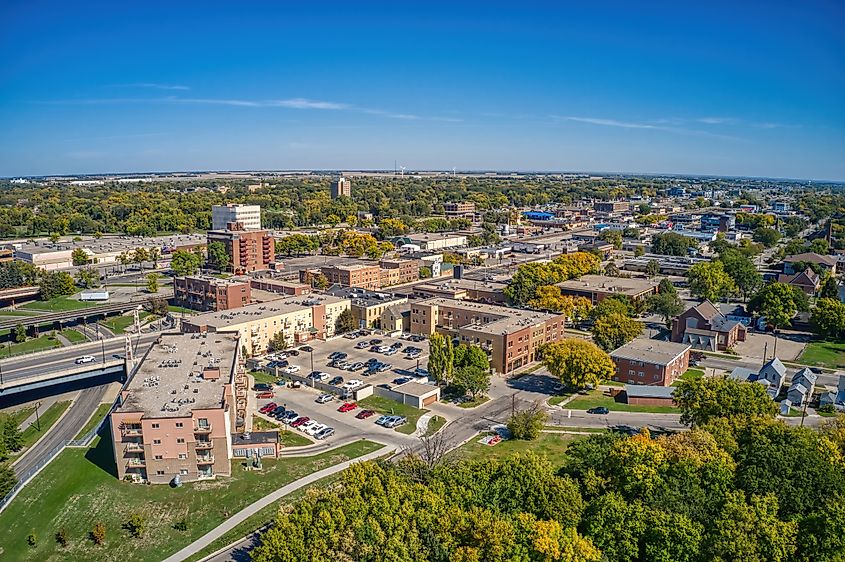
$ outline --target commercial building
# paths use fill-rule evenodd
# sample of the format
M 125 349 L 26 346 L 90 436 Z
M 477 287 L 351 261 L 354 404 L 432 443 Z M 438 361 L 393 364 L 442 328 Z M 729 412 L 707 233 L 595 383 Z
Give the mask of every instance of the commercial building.
M 174 297 L 178 304 L 189 309 L 204 311 L 218 311 L 242 307 L 250 303 L 251 295 L 249 282 L 229 279 L 223 279 L 207 276 L 190 276 L 173 279 Z
M 372 290 L 377 290 L 382 287 L 381 278 L 381 269 L 379 265 L 375 264 L 356 264 L 352 265 L 331 265 L 320 268 L 320 272 L 327 278 L 330 284 L 336 284 L 345 287 L 355 287 Z
M 481 281 L 465 279 L 449 279 L 444 281 L 419 284 L 413 287 L 413 294 L 418 298 L 431 298 L 440 297 L 458 300 L 466 300 L 494 304 L 503 304 L 507 301 L 503 290 L 508 284 L 494 281 Z
M 331 194 L 332 200 L 342 196 L 351 197 L 351 180 L 343 176 L 339 176 L 331 182 Z
M 205 336 L 182 334 L 163 334 L 150 348 L 118 399 L 118 404 L 110 416 L 110 427 L 118 478 L 161 484 L 168 483 L 177 478 L 182 481 L 191 481 L 231 474 L 232 433 L 243 429 L 247 411 L 248 384 L 242 361 L 240 339 L 235 335 L 214 334 Z
M 349 287 L 334 286 L 329 288 L 325 293 L 333 296 L 350 301 L 350 309 L 357 326 L 361 328 L 371 328 L 382 329 L 383 312 L 391 306 L 407 303 L 408 299 L 404 296 Z M 395 330 L 395 322 L 392 327 L 388 325 L 383 327 L 391 330 Z
M 212 230 L 207 233 L 207 243 L 222 242 L 231 261 L 227 269 L 235 274 L 243 274 L 255 271 L 268 269 L 275 258 L 274 240 L 266 230 L 247 231 L 243 230 Z
M 382 270 L 382 281 L 381 286 L 384 287 L 397 284 L 403 284 L 419 280 L 420 261 L 416 259 L 382 259 L 379 263 Z
M 567 280 L 556 284 L 560 288 L 563 295 L 584 297 L 588 299 L 595 305 L 611 295 L 625 295 L 634 300 L 644 299 L 656 293 L 659 285 L 659 279 L 627 278 L 588 274 L 576 279 Z
M 239 224 L 243 230 L 250 231 L 261 230 L 261 210 L 260 205 L 230 204 L 224 205 L 212 205 L 212 230 L 228 230 L 232 224 Z
M 730 320 L 715 307 L 708 299 L 700 304 L 688 309 L 672 321 L 672 342 L 690 344 L 693 348 L 712 351 L 723 351 L 729 349 L 738 342 L 745 341 L 747 329 L 742 322 Z
M 312 289 L 309 284 L 292 282 L 274 278 L 266 277 L 260 277 L 256 278 L 251 278 L 249 282 L 252 289 L 265 291 L 278 294 L 296 296 L 306 295 L 311 293 Z
M 626 384 L 624 388 L 625 402 L 630 405 L 671 407 L 676 405 L 674 399 L 675 388 L 670 386 L 666 387 L 660 386 L 646 386 L 631 384 Z
M 626 201 L 611 201 L 609 202 L 594 202 L 593 208 L 596 212 L 607 213 L 618 213 L 630 210 L 631 204 Z
M 736 224 L 736 216 L 722 213 L 707 213 L 701 216 L 700 225 L 701 230 L 709 232 L 727 232 L 734 229 Z
M 610 353 L 611 358 L 616 366 L 616 371 L 612 379 L 632 385 L 648 385 L 669 386 L 688 369 L 689 363 L 690 345 L 637 338 Z
M 548 314 L 531 311 L 443 298 L 436 298 L 411 303 L 411 333 L 429 335 L 436 332 L 459 338 L 465 344 L 478 345 L 489 354 L 491 366 L 495 371 L 507 374 L 535 360 L 539 345 L 564 339 L 564 318 L 560 315 Z
M 452 219 L 457 218 L 464 218 L 473 219 L 475 214 L 475 202 L 450 202 L 444 204 L 444 211 L 446 218 Z
M 430 251 L 438 251 L 461 247 L 467 245 L 467 237 L 463 235 L 434 233 L 418 233 L 404 236 L 403 238 L 407 240 L 406 244 L 417 247 L 421 250 Z
M 341 312 L 350 308 L 350 300 L 327 295 L 310 295 L 306 297 L 287 297 L 264 303 L 256 303 L 238 309 L 201 314 L 182 320 L 182 330 L 187 333 L 238 333 L 249 356 L 263 354 L 268 350 L 270 343 L 278 333 L 282 333 L 286 346 L 291 346 L 317 338 L 323 339 L 334 335 L 336 321 Z

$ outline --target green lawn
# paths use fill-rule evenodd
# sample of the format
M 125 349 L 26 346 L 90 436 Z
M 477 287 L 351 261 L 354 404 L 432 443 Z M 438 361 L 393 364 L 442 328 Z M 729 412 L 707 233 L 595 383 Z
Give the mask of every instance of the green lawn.
M 116 334 L 123 334 L 128 327 L 134 324 L 134 315 L 132 314 L 117 316 L 102 320 L 99 323 L 109 329 Z M 139 314 L 139 318 L 143 324 L 145 319 L 149 317 L 150 313 L 142 310 Z
M 34 413 L 35 408 L 32 406 L 28 406 L 19 409 L 12 412 L 7 412 L 16 422 L 19 425 L 25 420 L 32 414 Z
M 86 435 L 103 419 L 111 408 L 111 404 L 100 404 L 86 424 L 75 437 L 75 439 L 80 439 Z
M 42 335 L 37 338 L 33 338 L 21 343 L 13 343 L 0 347 L 0 357 L 7 357 L 36 352 L 61 347 L 60 343 L 53 335 Z
M 23 310 L 16 309 L 14 310 L 0 310 L 0 316 L 9 317 L 29 317 L 36 316 L 39 314 L 31 311 Z
M 567 431 L 583 433 L 603 433 L 608 430 L 605 428 L 587 427 L 565 426 L 545 425 L 543 430 L 550 431 Z
M 830 368 L 841 368 L 845 367 L 845 342 L 833 342 L 820 341 L 808 343 L 804 350 L 797 360 L 800 363 L 804 364 Z
M 257 383 L 275 384 L 277 378 L 271 374 L 265 371 L 260 371 L 254 370 L 249 372 L 254 378 L 254 382 Z
M 357 402 L 363 408 L 371 409 L 381 414 L 402 415 L 408 419 L 407 423 L 397 428 L 396 431 L 407 434 L 415 433 L 417 421 L 421 415 L 429 410 L 415 408 L 383 397 L 375 396 L 371 396 Z
M 617 402 L 611 397 L 599 391 L 590 391 L 589 395 L 580 395 L 575 398 L 565 406 L 570 409 L 585 410 L 592 408 L 604 406 L 613 411 L 636 412 L 659 413 L 679 413 L 680 409 L 667 406 L 658 406 L 630 405 Z
M 434 415 L 429 421 L 426 431 L 425 435 L 428 436 L 432 435 L 436 433 L 445 425 L 446 421 L 443 417 Z
M 473 408 L 485 403 L 490 400 L 488 396 L 478 396 L 476 399 L 463 402 L 459 404 L 459 408 Z
M 305 446 L 313 444 L 313 441 L 300 433 L 288 430 L 280 431 L 279 438 L 281 445 L 288 447 L 296 447 Z
M 65 329 L 60 332 L 62 336 L 63 336 L 72 343 L 80 343 L 88 341 L 88 340 L 82 333 L 77 330 L 73 329 Z
M 674 381 L 671 386 L 677 386 L 678 382 L 681 380 L 689 381 L 698 379 L 704 377 L 704 371 L 700 369 L 695 368 L 691 368 L 681 375 L 678 380 Z
M 168 310 L 171 312 L 176 313 L 180 313 L 184 312 L 186 314 L 196 314 L 196 311 L 184 307 L 173 305 L 168 305 Z
M 36 421 L 22 431 L 24 450 L 31 446 L 47 432 L 70 405 L 70 401 L 61 401 L 53 404 L 45 410 L 39 408 L 40 432 Z
M 583 437 L 578 435 L 561 433 L 543 433 L 534 441 L 513 440 L 507 440 L 493 446 L 485 445 L 478 442 L 482 435 L 477 435 L 472 440 L 458 448 L 453 454 L 462 458 L 489 458 L 500 459 L 515 453 L 530 451 L 547 458 L 555 467 L 561 467 L 564 463 L 563 455 L 570 442 Z
M 548 400 L 548 404 L 554 406 L 559 404 L 574 394 L 570 392 L 564 392 L 553 396 Z
M 195 540 L 243 508 L 284 485 L 316 471 L 379 449 L 381 445 L 363 440 L 313 457 L 264 460 L 263 472 L 243 471 L 241 460 L 232 460 L 233 477 L 185 484 L 180 489 L 162 485 L 138 485 L 120 481 L 113 475 L 114 465 L 110 441 L 97 438 L 90 449 L 66 449 L 32 481 L 0 515 L 0 527 L 3 531 L 3 557 L 8 560 L 71 561 L 158 561 Z M 143 538 L 131 538 L 122 526 L 131 513 L 139 513 L 146 519 L 146 527 Z M 96 522 L 102 522 L 106 528 L 106 540 L 104 546 L 95 546 L 87 536 Z M 63 526 L 70 535 L 70 545 L 62 550 L 52 537 Z M 37 546 L 27 546 L 26 536 L 32 532 L 37 535 Z M 188 531 L 177 531 L 173 525 L 182 520 L 188 521 Z
M 95 306 L 102 304 L 97 302 L 85 302 L 65 297 L 58 297 L 48 301 L 34 301 L 20 306 L 19 309 L 43 311 L 58 312 L 70 311 Z

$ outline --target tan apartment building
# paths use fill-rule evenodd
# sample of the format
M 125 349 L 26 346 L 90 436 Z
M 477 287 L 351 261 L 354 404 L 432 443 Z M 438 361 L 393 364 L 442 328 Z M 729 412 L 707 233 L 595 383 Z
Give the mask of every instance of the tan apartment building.
M 475 203 L 470 201 L 466 201 L 462 202 L 454 202 L 444 203 L 444 213 L 447 219 L 464 218 L 473 219 L 475 214 Z
M 278 333 L 283 333 L 284 341 L 288 347 L 314 339 L 324 339 L 334 335 L 336 321 L 341 312 L 350 308 L 350 300 L 329 295 L 289 296 L 264 303 L 256 303 L 239 309 L 195 315 L 182 321 L 182 331 L 189 333 L 237 333 L 249 356 L 260 355 L 268 351 L 270 343 Z
M 459 300 L 467 300 L 493 304 L 504 304 L 506 300 L 504 290 L 506 283 L 494 281 L 479 281 L 467 279 L 450 279 L 444 281 L 419 284 L 413 287 L 414 295 L 419 298 L 431 298 L 440 297 Z
M 368 291 L 362 289 L 336 286 L 326 290 L 327 294 L 350 301 L 350 309 L 356 324 L 360 328 L 395 329 L 395 321 L 382 327 L 383 312 L 392 306 L 407 303 L 408 299 L 406 296 L 380 292 Z
M 110 426 L 118 478 L 166 485 L 174 480 L 189 481 L 231 475 L 232 432 L 242 431 L 248 404 L 247 379 L 242 360 L 239 337 L 229 334 L 163 334 L 150 348 L 119 397 L 118 405 L 110 415 Z
M 223 279 L 207 276 L 189 276 L 173 279 L 174 297 L 178 304 L 189 309 L 204 311 L 217 311 L 238 308 L 249 304 L 251 299 L 250 286 L 248 282 L 229 279 Z
M 309 284 L 292 282 L 268 277 L 260 277 L 258 278 L 251 278 L 249 282 L 252 289 L 260 290 L 283 295 L 299 296 L 309 294 L 313 291 Z
M 429 335 L 436 332 L 459 338 L 462 343 L 479 346 L 488 352 L 492 368 L 498 372 L 507 374 L 535 360 L 540 345 L 565 338 L 564 327 L 565 322 L 563 316 L 500 306 L 442 298 L 435 298 L 411 303 L 411 333 Z

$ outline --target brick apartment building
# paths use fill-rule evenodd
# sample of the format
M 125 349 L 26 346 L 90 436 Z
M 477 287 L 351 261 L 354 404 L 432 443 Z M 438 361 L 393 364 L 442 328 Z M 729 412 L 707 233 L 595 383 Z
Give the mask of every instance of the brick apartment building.
M 120 396 L 117 407 L 110 415 L 110 428 L 118 477 L 159 484 L 170 483 L 177 477 L 182 481 L 193 481 L 221 475 L 231 476 L 232 432 L 242 432 L 247 409 L 248 383 L 242 361 L 240 340 L 237 336 L 222 334 L 167 334 L 161 336 L 148 351 Z
M 382 273 L 382 278 L 391 281 L 387 283 L 382 283 L 382 287 L 398 284 L 402 284 L 419 280 L 420 261 L 415 259 L 382 259 L 379 263 Z
M 447 219 L 464 218 L 473 219 L 475 214 L 475 202 L 450 202 L 444 204 L 444 213 Z
M 321 273 L 327 278 L 330 284 L 335 284 L 347 287 L 357 287 L 372 290 L 377 290 L 382 287 L 381 278 L 381 269 L 378 265 L 372 264 L 355 264 L 353 265 L 341 265 L 325 266 L 320 269 Z
M 497 372 L 507 374 L 535 360 L 538 348 L 541 344 L 565 339 L 564 318 L 560 315 L 542 313 L 493 305 L 442 298 L 435 298 L 411 303 L 411 333 L 429 335 L 436 332 L 459 338 L 462 343 L 479 346 L 488 352 L 492 368 Z
M 275 259 L 274 241 L 267 230 L 246 231 L 241 229 L 239 225 L 230 223 L 230 230 L 213 230 L 208 232 L 207 237 L 208 244 L 215 242 L 223 243 L 230 260 L 229 271 L 235 274 L 244 274 L 259 270 L 266 270 Z
M 251 295 L 249 282 L 203 276 L 189 276 L 174 279 L 173 285 L 175 301 L 181 306 L 195 310 L 204 311 L 214 311 L 225 310 L 242 307 L 250 303 Z
M 634 385 L 648 385 L 669 386 L 687 370 L 689 365 L 690 345 L 652 340 L 636 339 L 611 352 L 610 356 L 616 366 L 616 373 L 613 380 Z
M 262 277 L 258 278 L 251 278 L 249 282 L 252 289 L 260 290 L 278 294 L 294 296 L 306 295 L 311 293 L 312 289 L 310 285 L 305 283 L 298 283 L 267 277 Z
M 580 277 L 555 284 L 560 288 L 563 295 L 585 297 L 593 304 L 597 304 L 606 298 L 613 295 L 624 295 L 629 297 L 633 300 L 639 300 L 647 298 L 656 293 L 659 286 L 659 280 L 653 279 L 627 278 L 588 274 Z

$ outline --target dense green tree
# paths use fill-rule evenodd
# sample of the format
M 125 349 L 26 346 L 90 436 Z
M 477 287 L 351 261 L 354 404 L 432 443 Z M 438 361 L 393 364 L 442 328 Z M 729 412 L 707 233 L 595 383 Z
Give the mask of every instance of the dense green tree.
M 100 280 L 99 272 L 93 268 L 80 268 L 76 273 L 76 283 L 83 288 L 88 289 L 99 286 Z
M 839 300 L 839 285 L 835 276 L 829 275 L 824 280 L 819 292 L 819 298 L 830 298 Z
M 681 410 L 681 422 L 695 426 L 702 426 L 717 418 L 744 417 L 774 417 L 777 412 L 777 408 L 763 386 L 758 384 L 750 384 L 725 377 L 708 377 L 699 379 L 678 381 L 677 388 L 674 393 L 675 401 Z
M 72 251 L 71 259 L 74 266 L 86 265 L 86 264 L 90 263 L 90 259 L 87 253 L 81 248 L 77 248 Z
M 712 262 L 703 262 L 693 265 L 688 272 L 687 276 L 689 281 L 690 291 L 694 296 L 716 302 L 736 292 L 737 287 L 734 281 L 724 269 L 724 264 L 720 261 L 714 261 Z
M 338 316 L 335 322 L 335 331 L 337 334 L 341 334 L 349 332 L 359 328 L 359 327 L 350 309 L 344 309 Z
M 827 240 L 823 238 L 819 238 L 812 240 L 809 247 L 809 251 L 814 252 L 818 254 L 825 255 L 829 253 L 829 244 Z
M 613 245 L 616 250 L 620 250 L 622 247 L 623 234 L 622 231 L 614 229 L 606 228 L 599 233 L 599 239 Z
M 520 265 L 505 290 L 506 295 L 513 303 L 524 304 L 535 298 L 537 289 L 541 287 L 554 284 L 590 273 L 598 273 L 600 265 L 600 259 L 592 254 L 585 252 L 577 252 L 570 254 L 565 254 L 557 257 L 548 263 L 534 262 Z
M 615 562 L 635 562 L 640 559 L 640 540 L 649 523 L 646 519 L 646 512 L 640 502 L 629 503 L 619 494 L 612 492 L 601 496 L 587 504 L 580 529 L 585 535 L 590 537 L 595 545 L 601 550 L 606 560 L 611 560 Z
M 596 386 L 602 382 L 611 378 L 615 371 L 615 366 L 609 356 L 597 346 L 591 342 L 580 338 L 570 338 L 561 341 L 545 344 L 540 348 L 543 364 L 549 371 L 552 376 L 559 379 L 565 385 L 576 388 L 583 388 L 589 385 Z
M 451 339 L 438 333 L 433 333 L 429 339 L 429 353 L 428 370 L 430 375 L 439 383 L 448 385 L 452 378 L 454 373 L 455 363 L 455 351 Z
M 17 324 L 14 330 L 14 338 L 17 343 L 23 343 L 27 338 L 27 332 L 25 327 L 21 324 Z
M 220 241 L 212 241 L 207 246 L 208 264 L 219 271 L 226 271 L 230 264 L 230 256 L 226 250 L 226 246 Z
M 653 277 L 659 274 L 661 269 L 659 261 L 652 259 L 647 262 L 645 272 L 648 277 Z
M 520 440 L 535 440 L 540 434 L 548 417 L 543 408 L 533 407 L 514 411 L 508 420 L 507 426 L 512 438 Z
M 474 367 L 484 371 L 489 370 L 489 360 L 486 352 L 480 347 L 476 345 L 471 345 L 461 344 L 454 348 L 454 355 L 453 362 L 455 368 L 470 367 Z
M 67 272 L 63 271 L 50 271 L 42 273 L 40 280 L 40 286 L 41 290 L 40 297 L 43 300 L 50 300 L 57 297 L 71 295 L 76 292 L 76 288 L 73 277 Z
M 676 290 L 670 291 L 661 291 L 649 297 L 647 301 L 648 310 L 653 314 L 658 314 L 662 316 L 667 329 L 671 327 L 672 319 L 680 314 L 684 311 L 684 305 Z
M 689 250 L 698 248 L 698 242 L 694 238 L 685 236 L 681 234 L 673 232 L 666 232 L 666 233 L 655 235 L 652 239 L 652 243 L 651 252 L 657 254 L 680 256 L 687 256 Z
M 845 503 L 845 496 L 836 495 L 827 497 L 819 498 L 817 507 L 810 514 L 799 521 L 799 529 L 796 536 L 797 544 L 797 554 L 796 559 L 800 562 L 842 562 L 845 558 L 845 512 L 842 508 Z
M 837 299 L 827 298 L 821 298 L 817 302 L 815 307 L 812 312 L 811 321 L 817 333 L 823 337 L 837 339 L 845 332 L 845 304 Z
M 160 275 L 155 272 L 150 272 L 145 276 L 146 284 L 146 288 L 147 292 L 152 293 L 157 293 L 159 289 L 159 283 Z
M 7 464 L 3 463 L 0 466 L 0 497 L 5 497 L 14 487 L 17 483 L 17 477 L 13 468 Z
M 775 282 L 763 287 L 751 300 L 748 306 L 749 310 L 764 316 L 768 325 L 773 327 L 776 331 L 781 328 L 790 326 L 793 318 L 798 311 L 807 311 L 809 307 L 807 295 L 800 289 L 794 286 L 784 283 Z
M 763 278 L 750 258 L 734 250 L 721 254 L 720 259 L 724 265 L 724 270 L 731 278 L 742 295 L 744 300 L 757 291 L 763 284 Z
M 489 369 L 482 369 L 474 365 L 456 367 L 452 383 L 453 386 L 465 393 L 469 393 L 474 401 L 478 395 L 487 392 L 490 387 L 491 374 Z
M 598 316 L 591 329 L 593 340 L 599 347 L 605 351 L 609 352 L 631 341 L 643 333 L 643 324 L 635 320 L 626 314 L 616 313 Z
M 791 560 L 795 550 L 795 536 L 798 526 L 795 522 L 778 520 L 778 500 L 773 496 L 752 496 L 746 501 L 742 492 L 737 492 L 729 497 L 717 519 L 713 523 L 713 529 L 709 535 L 705 547 L 710 559 L 716 562 L 784 562 Z
M 762 244 L 767 248 L 771 248 L 780 240 L 781 236 L 779 232 L 776 229 L 767 227 L 758 227 L 753 234 L 753 240 Z
M 173 253 L 171 261 L 171 268 L 176 275 L 180 277 L 194 275 L 200 267 L 202 263 L 202 258 L 197 253 L 180 250 L 178 250 Z

